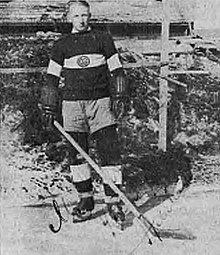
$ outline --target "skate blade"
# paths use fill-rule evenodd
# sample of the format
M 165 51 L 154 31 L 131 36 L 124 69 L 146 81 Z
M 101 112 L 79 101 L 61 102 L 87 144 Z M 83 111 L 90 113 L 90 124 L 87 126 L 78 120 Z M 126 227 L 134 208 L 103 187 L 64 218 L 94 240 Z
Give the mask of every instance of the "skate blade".
M 74 215 L 73 218 L 72 222 L 75 223 L 79 223 L 87 221 L 92 219 L 93 217 L 93 216 L 92 212 L 88 212 L 90 213 L 85 214 L 87 215 L 81 216 Z

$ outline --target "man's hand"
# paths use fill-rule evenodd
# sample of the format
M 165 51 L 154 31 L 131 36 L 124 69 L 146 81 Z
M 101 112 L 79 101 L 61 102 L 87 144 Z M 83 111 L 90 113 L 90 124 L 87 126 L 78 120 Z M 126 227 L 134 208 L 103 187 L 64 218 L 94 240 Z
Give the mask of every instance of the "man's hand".
M 43 128 L 47 131 L 52 131 L 54 128 L 53 124 L 55 119 L 56 119 L 56 115 L 55 111 L 48 106 L 43 106 L 41 112 L 42 110 L 42 120 Z
M 57 116 L 57 109 L 58 95 L 58 91 L 57 87 L 51 86 L 44 86 L 41 91 L 41 93 L 40 104 L 38 105 L 41 110 L 42 115 L 42 122 L 43 128 L 47 131 L 53 131 L 53 123 Z
M 112 99 L 112 110 L 116 118 L 118 119 L 122 118 L 125 114 L 126 113 L 127 105 L 128 102 L 127 98 L 123 97 L 119 98 L 121 97 Z

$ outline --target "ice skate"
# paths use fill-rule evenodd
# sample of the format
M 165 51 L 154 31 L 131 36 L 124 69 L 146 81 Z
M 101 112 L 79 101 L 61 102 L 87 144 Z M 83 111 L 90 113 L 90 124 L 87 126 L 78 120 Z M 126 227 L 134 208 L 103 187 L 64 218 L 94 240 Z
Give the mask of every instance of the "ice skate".
M 114 204 L 107 204 L 107 208 L 110 216 L 114 221 L 120 225 L 122 225 L 125 220 L 125 213 L 123 212 L 123 208 L 121 204 L 122 203 L 116 203 Z
M 72 213 L 73 219 L 73 223 L 77 223 L 85 221 L 91 219 L 92 215 L 92 212 L 94 208 L 94 201 L 93 197 L 89 197 L 85 198 L 81 198 L 81 199 L 77 206 L 73 208 Z
M 107 197 L 105 200 L 107 206 L 107 210 L 111 218 L 116 224 L 122 228 L 123 224 L 125 221 L 125 214 L 123 210 L 123 205 L 119 198 L 119 197 L 114 196 L 116 197 Z

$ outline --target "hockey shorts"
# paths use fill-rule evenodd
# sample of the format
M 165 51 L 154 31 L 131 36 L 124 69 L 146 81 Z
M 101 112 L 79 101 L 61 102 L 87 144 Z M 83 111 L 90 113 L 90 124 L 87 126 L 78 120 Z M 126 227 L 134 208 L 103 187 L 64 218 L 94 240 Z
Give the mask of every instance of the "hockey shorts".
M 115 118 L 111 110 L 111 101 L 109 97 L 99 99 L 95 100 L 88 100 L 68 101 L 64 100 L 62 104 L 62 112 L 64 129 L 68 132 L 86 132 L 93 133 L 105 127 L 110 126 L 117 123 L 116 122 Z

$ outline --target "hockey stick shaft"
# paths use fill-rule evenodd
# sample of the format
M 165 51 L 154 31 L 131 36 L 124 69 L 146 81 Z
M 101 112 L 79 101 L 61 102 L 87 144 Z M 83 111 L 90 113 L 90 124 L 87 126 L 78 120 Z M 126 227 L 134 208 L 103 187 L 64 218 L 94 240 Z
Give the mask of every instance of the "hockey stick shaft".
M 106 183 L 111 187 L 114 192 L 118 194 L 120 198 L 124 203 L 128 210 L 133 213 L 133 214 L 136 218 L 139 224 L 144 230 L 147 235 L 150 232 L 151 235 L 156 236 L 160 239 L 159 235 L 151 222 L 139 212 L 136 208 L 128 199 L 117 187 L 112 181 L 102 168 L 98 166 L 98 165 L 78 144 L 64 129 L 57 121 L 54 121 L 54 125 L 60 132 L 72 145 L 80 154 L 93 168 L 101 177 L 104 181 Z

